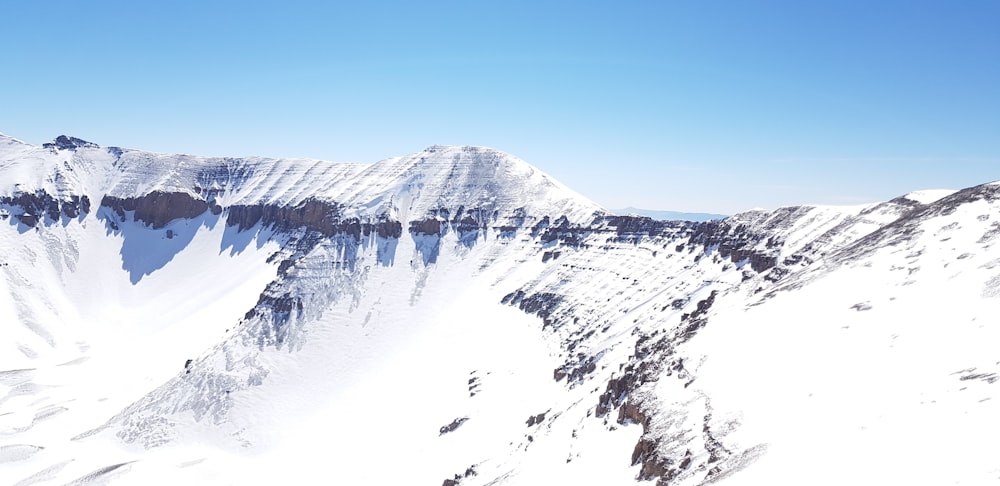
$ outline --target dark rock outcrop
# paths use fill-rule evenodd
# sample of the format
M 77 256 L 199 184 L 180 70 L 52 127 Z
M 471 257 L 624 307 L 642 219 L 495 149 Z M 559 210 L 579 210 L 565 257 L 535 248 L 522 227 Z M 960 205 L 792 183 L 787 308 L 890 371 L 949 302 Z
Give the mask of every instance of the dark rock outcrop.
M 540 425 L 545 419 L 546 415 L 549 412 L 547 411 L 539 414 L 530 416 L 526 421 L 526 425 L 529 427 L 536 425 Z
M 455 474 L 453 479 L 445 479 L 442 486 L 459 486 L 462 480 L 473 476 L 477 475 L 476 466 L 472 465 L 467 468 L 463 474 Z
M 71 218 L 76 218 L 91 211 L 89 197 L 73 195 L 58 199 L 41 190 L 32 193 L 19 192 L 13 195 L 0 197 L 0 205 L 7 205 L 21 212 L 14 214 L 20 222 L 30 227 L 34 227 L 39 223 L 46 221 L 58 221 L 61 215 Z
M 554 325 L 555 321 L 550 319 L 551 313 L 563 300 L 562 296 L 552 293 L 542 293 L 526 295 L 523 291 L 519 290 L 509 294 L 502 298 L 501 303 L 505 305 L 516 305 L 521 310 L 526 313 L 536 315 L 543 320 L 543 328 Z
M 241 232 L 250 229 L 258 224 L 279 231 L 305 230 L 326 237 L 342 234 L 352 236 L 357 240 L 374 234 L 383 238 L 399 238 L 402 233 L 402 223 L 383 217 L 373 222 L 363 222 L 357 218 L 342 218 L 342 211 L 339 204 L 310 198 L 298 204 L 285 206 L 261 204 L 249 205 L 234 205 L 227 208 L 226 226 L 236 226 Z
M 774 237 L 774 233 L 758 226 L 737 220 L 728 219 L 719 221 L 711 221 L 699 224 L 690 237 L 688 244 L 716 250 L 722 258 L 727 258 L 734 262 L 747 261 L 752 269 L 760 274 L 776 266 L 779 252 L 782 242 Z M 801 209 L 806 211 L 810 208 L 782 208 L 782 210 Z M 783 216 L 778 221 L 785 221 Z M 793 217 L 789 214 L 784 217 Z
M 63 201 L 61 210 L 68 218 L 75 218 L 79 216 L 83 213 L 85 214 L 90 212 L 90 199 L 86 196 L 78 196 L 74 195 L 67 201 Z
M 259 225 L 290 236 L 283 249 L 271 257 L 279 260 L 276 279 L 267 286 L 252 309 L 246 313 L 241 322 L 255 327 L 255 344 L 262 348 L 272 346 L 280 348 L 292 339 L 291 334 L 295 328 L 292 324 L 303 317 L 305 306 L 302 295 L 288 291 L 283 282 L 292 275 L 300 261 L 320 244 L 335 249 L 336 260 L 326 262 L 337 271 L 353 272 L 359 259 L 359 252 L 365 244 L 376 244 L 379 264 L 392 265 L 396 244 L 402 233 L 402 224 L 384 215 L 365 221 L 355 217 L 343 219 L 340 204 L 314 199 L 307 199 L 298 204 L 281 206 L 264 204 L 231 206 L 227 208 L 226 225 L 244 231 Z
M 17 216 L 17 219 L 23 224 L 30 227 L 35 227 L 38 223 L 38 217 L 32 214 L 28 213 L 24 213 Z
M 227 226 L 238 226 L 241 231 L 249 229 L 259 223 L 279 231 L 287 231 L 301 228 L 327 236 L 342 232 L 361 236 L 360 225 L 355 228 L 341 221 L 341 212 L 339 206 L 335 203 L 310 198 L 296 205 L 287 205 L 283 206 L 259 204 L 253 205 L 236 205 L 228 207 Z
M 435 218 L 428 218 L 421 220 L 411 221 L 409 225 L 409 232 L 413 234 L 422 235 L 441 235 L 442 231 L 442 222 Z
M 64 135 L 59 135 L 53 142 L 45 143 L 43 144 L 43 148 L 64 150 L 74 150 L 78 148 L 88 147 L 89 148 L 100 148 L 97 144 L 86 141 L 75 137 L 71 137 Z
M 179 219 L 192 219 L 210 210 L 215 214 L 221 214 L 221 207 L 185 193 L 177 192 L 161 192 L 157 191 L 138 197 L 120 198 L 106 195 L 102 200 L 100 206 L 109 208 L 116 213 L 121 221 L 126 221 L 126 212 L 133 212 L 133 219 L 156 229 L 162 228 L 172 221 Z
M 582 246 L 585 239 L 594 229 L 590 227 L 585 227 L 571 224 L 564 215 L 551 224 L 545 225 L 543 230 L 538 224 L 533 230 L 540 232 L 539 239 L 544 244 L 550 244 L 557 242 L 563 245 L 578 248 Z
M 460 417 L 455 419 L 450 423 L 444 426 L 439 429 L 439 435 L 443 435 L 454 431 L 467 421 L 470 417 Z

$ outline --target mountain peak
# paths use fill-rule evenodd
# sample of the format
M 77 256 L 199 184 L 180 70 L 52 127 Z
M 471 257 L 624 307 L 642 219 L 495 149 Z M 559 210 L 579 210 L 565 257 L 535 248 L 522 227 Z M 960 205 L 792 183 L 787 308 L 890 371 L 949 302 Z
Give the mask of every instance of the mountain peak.
M 44 148 L 63 150 L 73 150 L 84 147 L 91 148 L 99 148 L 99 145 L 75 137 L 64 135 L 60 135 L 52 142 L 42 144 Z
M 419 152 L 408 157 L 423 161 L 431 159 L 435 159 L 449 162 L 478 163 L 491 161 L 498 163 L 502 162 L 511 165 L 522 166 L 534 169 L 530 164 L 518 157 L 498 149 L 483 146 L 467 145 L 432 145 Z
M 417 153 L 385 160 L 373 165 L 368 172 L 368 176 L 384 177 L 384 181 L 376 184 L 379 189 L 393 187 L 394 199 L 406 202 L 406 213 L 419 217 L 440 208 L 476 207 L 485 210 L 504 212 L 518 210 L 532 215 L 553 214 L 564 215 L 575 223 L 588 222 L 596 211 L 604 211 L 601 207 L 563 185 L 547 174 L 518 157 L 496 149 L 478 146 L 455 146 L 433 145 Z
M 417 162 L 436 162 L 449 166 L 461 166 L 468 167 L 492 165 L 493 167 L 508 166 L 534 169 L 530 164 L 515 156 L 506 152 L 489 147 L 469 145 L 432 145 L 417 153 L 402 157 L 401 160 L 409 160 Z
M 201 198 L 208 194 L 221 205 L 260 204 L 295 205 L 312 198 L 335 202 L 349 215 L 367 218 L 387 211 L 395 217 L 421 219 L 441 209 L 475 208 L 499 215 L 516 211 L 532 217 L 549 215 L 564 216 L 576 223 L 588 222 L 600 207 L 519 158 L 493 148 L 465 145 L 433 145 L 417 153 L 387 159 L 371 164 L 345 164 L 308 159 L 224 158 L 152 153 L 134 149 L 125 153 L 112 147 L 102 152 L 97 144 L 73 136 L 61 135 L 40 147 L 28 144 L 18 149 L 11 141 L 0 154 L 0 162 L 8 163 L 4 170 L 20 170 L 19 187 L 45 188 L 54 194 L 87 194 L 98 200 L 105 195 L 124 198 L 138 197 L 155 192 L 184 193 Z M 39 152 L 28 158 L 19 152 L 28 147 Z M 16 192 L 12 185 L 0 191 L 7 194 Z M 76 157 L 81 148 L 88 152 L 85 157 Z

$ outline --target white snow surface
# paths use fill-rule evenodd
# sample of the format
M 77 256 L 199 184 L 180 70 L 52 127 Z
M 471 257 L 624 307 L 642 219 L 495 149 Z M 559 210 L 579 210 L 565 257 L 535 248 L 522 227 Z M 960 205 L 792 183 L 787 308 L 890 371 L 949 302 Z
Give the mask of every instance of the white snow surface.
M 621 232 L 593 221 L 601 209 L 517 158 L 483 147 L 441 147 L 368 165 L 303 160 L 202 158 L 100 148 L 46 149 L 0 135 L 0 196 L 41 191 L 58 198 L 87 194 L 95 206 L 90 214 L 27 226 L 16 219 L 17 208 L 5 207 L 0 230 L 0 484 L 439 484 L 451 478 L 463 485 L 632 484 L 647 470 L 637 444 L 657 453 L 674 484 L 995 484 L 1000 478 L 995 439 L 1000 433 L 1000 322 L 1000 191 L 992 184 L 960 191 L 920 191 L 886 203 L 846 207 L 800 207 L 742 213 L 720 223 Z M 350 218 L 390 217 L 404 226 L 399 239 L 330 237 L 310 246 L 304 229 L 281 232 L 258 225 L 244 232 L 226 224 L 227 207 L 238 204 L 296 205 L 310 198 L 338 203 Z M 135 197 L 157 191 L 202 195 L 213 190 L 224 212 L 174 221 L 157 230 L 97 209 L 103 196 Z M 409 224 L 461 206 L 497 212 L 491 226 L 469 240 L 450 227 L 437 236 L 408 231 Z M 604 415 L 598 412 L 602 394 L 641 363 L 649 373 Z M 563 216 L 581 228 L 580 239 L 542 237 L 532 225 Z M 277 327 L 282 302 L 293 302 L 287 323 Z M 630 406 L 639 405 L 647 422 L 636 424 Z M 541 313 L 524 302 L 544 302 Z
M 945 189 L 939 189 L 935 190 L 926 190 L 914 191 L 902 197 L 924 204 L 929 204 L 956 192 L 955 190 Z
M 524 208 L 527 214 L 562 214 L 574 222 L 588 221 L 601 208 L 517 157 L 490 148 L 467 146 L 433 146 L 413 155 L 391 158 L 372 164 L 340 163 L 309 159 L 230 158 L 151 153 L 139 150 L 93 147 L 64 150 L 34 146 L 0 134 L 0 195 L 43 190 L 55 197 L 69 194 L 86 195 L 96 204 L 105 195 L 117 197 L 137 197 L 157 191 L 186 193 L 197 197 L 199 190 L 222 191 L 216 201 L 223 206 L 262 203 L 293 206 L 309 198 L 336 202 L 346 207 L 349 217 L 386 213 L 401 221 L 409 220 L 408 214 L 423 216 L 432 209 L 462 206 L 489 210 Z

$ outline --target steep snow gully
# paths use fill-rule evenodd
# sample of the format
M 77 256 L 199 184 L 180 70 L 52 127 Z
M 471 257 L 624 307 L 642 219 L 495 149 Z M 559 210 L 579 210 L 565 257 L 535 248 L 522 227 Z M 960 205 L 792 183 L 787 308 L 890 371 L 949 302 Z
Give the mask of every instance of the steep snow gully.
M 994 484 L 1000 480 L 1000 402 L 996 396 L 1000 383 L 1000 184 L 987 184 L 957 191 L 919 191 L 882 203 L 845 207 L 802 206 L 749 212 L 710 222 L 665 221 L 612 215 L 518 158 L 488 148 L 439 146 L 372 164 L 345 164 L 306 159 L 208 158 L 100 146 L 68 136 L 37 147 L 0 134 L 0 483 L 22 485 L 107 484 L 437 484 L 449 485 L 578 484 Z

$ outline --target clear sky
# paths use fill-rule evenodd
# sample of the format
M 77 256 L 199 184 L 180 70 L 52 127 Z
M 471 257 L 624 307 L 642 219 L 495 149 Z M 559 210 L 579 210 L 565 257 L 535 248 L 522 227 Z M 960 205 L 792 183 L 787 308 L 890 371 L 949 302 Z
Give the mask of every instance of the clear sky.
M 100 143 L 158 151 L 214 155 L 304 156 L 340 161 L 372 162 L 437 144 L 489 145 L 519 156 L 604 206 L 730 213 L 745 209 L 806 203 L 847 204 L 887 199 L 920 188 L 958 188 L 1000 179 L 1000 0 L 716 1 L 585 1 L 323 2 L 38 0 L 4 2 L 0 16 L 0 132 L 37 144 L 64 133 Z

